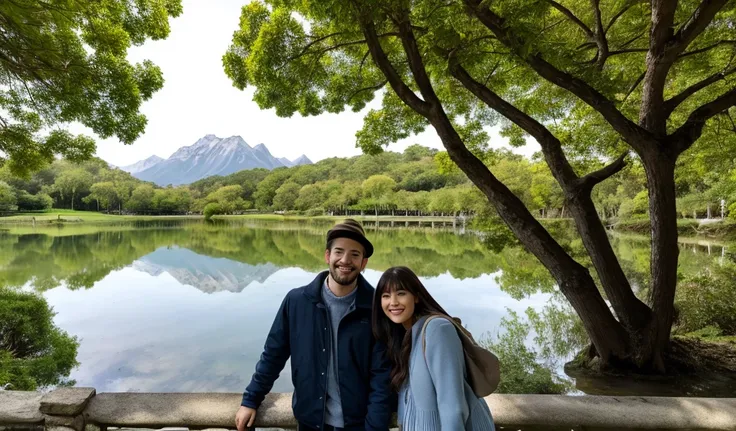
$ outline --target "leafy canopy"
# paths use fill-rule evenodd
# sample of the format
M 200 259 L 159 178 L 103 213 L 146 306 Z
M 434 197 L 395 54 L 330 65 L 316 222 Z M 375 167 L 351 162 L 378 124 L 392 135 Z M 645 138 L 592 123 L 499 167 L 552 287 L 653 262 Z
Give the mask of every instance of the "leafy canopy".
M 278 116 L 305 115 L 363 109 L 378 91 L 382 98 L 382 107 L 371 111 L 365 116 L 363 129 L 357 133 L 357 143 L 365 152 L 379 152 L 382 146 L 423 130 L 429 122 L 400 100 L 395 91 L 381 91 L 388 79 L 376 66 L 367 46 L 364 29 L 372 25 L 387 57 L 397 75 L 416 95 L 420 94 L 398 31 L 402 20 L 410 20 L 422 64 L 443 107 L 467 147 L 476 153 L 487 149 L 484 127 L 499 124 L 512 145 L 524 145 L 528 132 L 489 108 L 452 76 L 452 65 L 460 65 L 470 76 L 550 130 L 562 144 L 573 167 L 582 174 L 601 157 L 619 155 L 624 147 L 620 135 L 587 103 L 541 77 L 529 64 L 530 58 L 541 58 L 558 70 L 587 84 L 608 100 L 628 119 L 638 123 L 641 111 L 652 10 L 649 2 L 633 0 L 594 1 L 502 0 L 492 2 L 425 0 L 411 2 L 393 1 L 255 1 L 243 7 L 239 26 L 223 59 L 224 69 L 237 88 L 255 87 L 254 99 L 262 109 L 274 108 Z M 682 125 L 694 109 L 733 88 L 736 3 L 728 2 L 676 60 L 666 78 L 664 99 L 682 95 L 670 105 L 673 111 L 666 125 L 669 133 Z M 703 140 L 736 148 L 729 108 L 707 122 Z M 501 40 L 467 8 L 488 9 L 501 18 L 509 40 Z M 679 1 L 676 6 L 674 23 L 682 28 L 700 14 L 703 7 L 698 1 Z
M 142 0 L 130 1 L 110 0 L 88 1 L 62 0 L 9 0 L 0 2 L 0 151 L 5 154 L 0 161 L 7 161 L 14 173 L 24 175 L 39 169 L 59 154 L 71 160 L 86 160 L 95 153 L 95 142 L 86 136 L 74 136 L 62 128 L 69 122 L 79 121 L 103 138 L 115 136 L 126 145 L 134 142 L 144 130 L 147 118 L 139 112 L 140 105 L 162 87 L 164 80 L 160 69 L 149 61 L 132 65 L 126 60 L 127 49 L 132 45 L 140 45 L 148 39 L 158 40 L 167 37 L 170 31 L 168 18 L 180 16 L 182 9 L 181 0 Z

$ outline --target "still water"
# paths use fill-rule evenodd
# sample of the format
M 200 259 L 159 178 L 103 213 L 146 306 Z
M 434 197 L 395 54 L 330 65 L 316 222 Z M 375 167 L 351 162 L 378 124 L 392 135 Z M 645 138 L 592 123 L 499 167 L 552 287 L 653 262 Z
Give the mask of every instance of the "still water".
M 47 228 L 12 228 L 0 233 L 0 283 L 41 292 L 56 312 L 55 324 L 79 339 L 78 366 L 70 376 L 78 386 L 95 387 L 98 392 L 199 392 L 208 391 L 241 392 L 249 380 L 278 306 L 288 290 L 309 283 L 324 268 L 324 234 L 330 225 L 233 221 L 214 224 L 199 222 L 157 222 L 98 227 L 88 225 Z M 502 338 L 507 331 L 501 320 L 515 314 L 523 319 L 529 309 L 549 318 L 550 310 L 569 311 L 545 271 L 531 256 L 513 246 L 495 254 L 474 235 L 438 230 L 368 228 L 368 235 L 377 249 L 363 275 L 375 286 L 383 270 L 394 265 L 407 265 L 416 271 L 434 297 L 453 315 L 459 317 L 476 338 Z M 582 347 L 581 340 L 562 326 L 562 333 L 552 334 L 554 340 L 540 341 L 534 332 L 523 334 L 523 343 L 538 352 L 545 351 L 543 364 L 568 382 L 561 366 Z M 684 271 L 732 258 L 722 246 L 686 245 L 680 260 Z M 647 267 L 647 242 L 634 237 L 616 239 L 614 244 L 628 272 Z M 273 388 L 278 392 L 291 391 L 288 366 Z

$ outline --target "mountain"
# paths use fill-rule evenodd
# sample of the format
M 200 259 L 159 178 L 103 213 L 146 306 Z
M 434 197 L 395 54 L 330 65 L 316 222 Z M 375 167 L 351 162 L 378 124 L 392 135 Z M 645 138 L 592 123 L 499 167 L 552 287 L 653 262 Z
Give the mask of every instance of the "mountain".
M 283 165 L 287 167 L 291 167 L 294 166 L 292 162 L 288 159 L 284 157 L 277 158 Z
M 301 155 L 300 157 L 296 159 L 291 162 L 293 166 L 297 166 L 309 164 L 312 164 L 312 161 L 305 155 Z
M 133 262 L 132 266 L 137 270 L 156 276 L 166 272 L 182 284 L 192 286 L 207 294 L 222 291 L 239 292 L 256 280 L 261 284 L 280 268 L 271 263 L 251 265 L 224 258 L 216 258 L 199 254 L 188 249 L 174 246 L 160 248 L 149 254 Z
M 288 165 L 272 155 L 263 143 L 251 148 L 240 136 L 234 136 L 223 139 L 211 134 L 199 139 L 194 145 L 182 147 L 173 154 L 169 158 L 138 172 L 132 173 L 136 178 L 146 181 L 150 181 L 162 186 L 170 184 L 175 185 L 188 184 L 213 175 L 228 175 L 241 170 L 259 168 L 272 169 Z M 303 156 L 298 159 L 300 164 L 311 163 L 307 157 Z
M 120 167 L 118 168 L 122 170 L 131 174 L 135 174 L 150 168 L 164 160 L 160 157 L 154 155 L 144 160 L 142 160 L 130 165 Z

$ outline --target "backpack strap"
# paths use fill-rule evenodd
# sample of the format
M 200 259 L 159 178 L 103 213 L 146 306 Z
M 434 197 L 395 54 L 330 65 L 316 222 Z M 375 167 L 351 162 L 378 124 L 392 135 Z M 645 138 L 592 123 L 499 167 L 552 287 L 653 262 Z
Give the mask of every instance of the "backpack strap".
M 426 363 L 426 339 L 425 332 L 429 322 L 434 319 L 437 318 L 445 318 L 449 320 L 451 320 L 451 319 L 443 315 L 439 314 L 433 314 L 426 318 L 425 322 L 423 324 L 420 336 L 421 336 L 422 341 L 422 345 L 424 357 Z

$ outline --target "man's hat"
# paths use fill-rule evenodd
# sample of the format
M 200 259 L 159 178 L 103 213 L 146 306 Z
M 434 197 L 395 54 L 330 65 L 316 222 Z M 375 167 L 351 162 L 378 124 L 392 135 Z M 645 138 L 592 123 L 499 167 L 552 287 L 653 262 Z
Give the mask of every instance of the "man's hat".
M 373 253 L 374 249 L 372 244 L 366 237 L 363 229 L 360 223 L 352 219 L 346 219 L 341 223 L 337 224 L 327 232 L 327 236 L 326 240 L 328 245 L 333 240 L 339 238 L 348 238 L 358 242 L 365 247 L 365 258 L 369 258 Z

